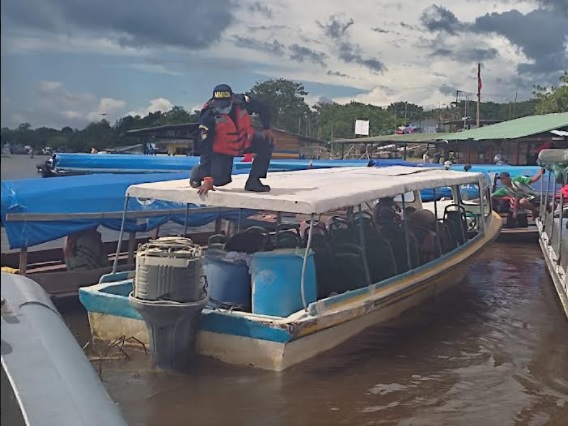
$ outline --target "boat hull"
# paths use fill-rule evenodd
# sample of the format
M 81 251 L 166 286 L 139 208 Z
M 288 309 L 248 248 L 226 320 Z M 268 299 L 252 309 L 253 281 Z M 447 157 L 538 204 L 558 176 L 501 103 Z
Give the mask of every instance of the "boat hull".
M 566 317 L 568 320 L 568 272 L 565 267 L 557 261 L 558 257 L 551 243 L 549 236 L 545 230 L 542 222 L 538 219 L 539 239 L 539 244 L 541 248 L 549 274 L 552 280 L 558 295 Z M 564 232 L 568 233 L 568 229 Z
M 232 364 L 243 365 L 270 370 L 281 371 L 335 347 L 369 327 L 391 319 L 463 281 L 470 264 L 486 245 L 492 242 L 498 235 L 501 227 L 501 220 L 497 214 L 493 214 L 484 231 L 466 245 L 422 267 L 374 285 L 327 298 L 311 304 L 308 308 L 308 312 L 300 311 L 287 318 L 266 317 L 245 313 L 204 309 L 197 338 L 197 351 L 201 354 Z M 89 312 L 89 319 L 94 338 L 108 341 L 132 336 L 148 344 L 146 327 L 139 316 L 128 304 L 126 295 L 130 288 L 103 294 L 106 286 L 113 286 L 109 283 L 80 289 L 80 298 Z

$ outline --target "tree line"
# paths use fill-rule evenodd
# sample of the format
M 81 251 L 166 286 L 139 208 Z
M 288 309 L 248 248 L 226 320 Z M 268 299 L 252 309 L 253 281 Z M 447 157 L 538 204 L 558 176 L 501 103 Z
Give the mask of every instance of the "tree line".
M 453 121 L 459 123 L 465 113 L 475 119 L 476 103 L 461 100 L 437 109 L 426 110 L 420 105 L 401 101 L 382 107 L 353 101 L 346 104 L 339 104 L 323 99 L 311 108 L 305 101 L 308 94 L 303 84 L 285 79 L 273 79 L 256 83 L 249 92 L 267 103 L 273 111 L 273 127 L 287 131 L 325 140 L 354 137 L 354 120 L 369 120 L 371 136 L 392 134 L 398 126 L 414 124 L 420 127 L 424 121 L 439 122 Z M 106 119 L 91 123 L 81 130 L 65 126 L 61 130 L 45 127 L 33 128 L 30 123 L 22 123 L 16 129 L 1 128 L 1 144 L 28 145 L 37 151 L 45 147 L 76 152 L 88 152 L 93 148 L 100 150 L 113 147 L 130 145 L 141 141 L 137 138 L 125 137 L 125 131 L 137 129 L 172 124 L 192 123 L 197 122 L 199 111 L 188 111 L 180 106 L 174 106 L 171 110 L 152 112 L 145 116 L 128 116 L 120 118 L 113 125 Z M 536 85 L 533 100 L 513 103 L 481 102 L 480 107 L 481 119 L 500 121 L 536 114 L 568 111 L 568 72 L 564 72 L 558 87 L 548 88 Z

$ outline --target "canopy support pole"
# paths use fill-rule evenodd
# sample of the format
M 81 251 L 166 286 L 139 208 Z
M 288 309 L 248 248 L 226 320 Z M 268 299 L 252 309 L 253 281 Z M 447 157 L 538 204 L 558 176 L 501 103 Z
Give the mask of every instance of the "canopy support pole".
M 20 249 L 19 258 L 19 275 L 21 275 L 25 276 L 27 271 L 27 247 L 23 247 Z
M 406 250 L 408 270 L 412 270 L 412 264 L 410 254 L 410 250 L 409 239 L 407 221 L 406 215 L 404 213 L 406 209 L 406 204 L 404 194 L 402 194 L 402 200 L 403 218 L 403 222 L 404 234 Z
M 440 256 L 443 254 L 441 245 L 440 232 L 438 218 L 438 212 L 437 203 L 436 188 L 433 188 L 434 207 L 435 223 L 435 235 L 437 248 Z
M 363 256 L 362 256 L 365 272 L 367 282 L 367 286 L 372 284 L 371 280 L 370 271 L 367 259 L 365 245 L 365 240 L 363 224 L 362 215 L 362 206 L 360 203 L 359 208 L 359 237 Z
M 124 207 L 122 216 L 120 232 L 118 240 L 115 258 L 113 264 L 112 270 L 112 274 L 115 274 L 117 272 L 118 262 L 122 244 L 126 217 L 128 204 L 130 197 L 127 195 L 125 199 Z
M 189 208 L 189 203 L 186 203 L 186 208 L 184 222 L 184 228 L 183 237 L 186 237 L 187 235 L 188 222 Z
M 548 175 L 546 191 L 544 203 L 544 211 L 546 211 L 548 204 L 550 188 L 551 179 L 552 175 L 552 172 L 549 172 Z M 546 225 L 547 219 L 542 222 L 543 229 L 546 229 Z M 554 198 L 554 188 L 553 190 L 553 200 Z M 554 210 L 554 205 L 553 208 Z
M 559 219 L 559 226 L 558 249 L 558 253 L 556 257 L 556 262 L 559 266 L 560 264 L 561 259 L 562 255 L 562 246 L 563 226 L 563 222 L 562 218 L 563 218 L 564 197 L 564 193 L 560 192 L 560 202 L 559 206 L 560 210 Z M 554 209 L 552 213 L 554 219 Z
M 306 273 L 308 256 L 311 249 L 312 240 L 314 224 L 315 220 L 315 215 L 312 213 L 310 217 L 310 222 L 308 233 L 308 238 L 306 247 L 303 258 L 302 270 L 301 279 L 301 294 L 303 307 L 307 311 L 308 306 L 307 304 L 305 286 L 305 277 Z

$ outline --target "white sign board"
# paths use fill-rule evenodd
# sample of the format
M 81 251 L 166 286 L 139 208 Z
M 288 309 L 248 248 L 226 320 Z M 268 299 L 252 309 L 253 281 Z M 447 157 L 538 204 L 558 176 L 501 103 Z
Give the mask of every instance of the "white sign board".
M 363 135 L 368 136 L 369 134 L 369 121 L 367 120 L 356 120 L 355 123 L 355 134 L 358 135 Z

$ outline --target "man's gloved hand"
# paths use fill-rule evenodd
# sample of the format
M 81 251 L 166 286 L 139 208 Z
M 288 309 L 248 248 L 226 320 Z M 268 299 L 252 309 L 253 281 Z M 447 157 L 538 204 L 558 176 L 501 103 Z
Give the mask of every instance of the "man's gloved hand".
M 201 195 L 205 195 L 210 191 L 215 191 L 212 178 L 208 177 L 205 177 L 203 183 L 198 189 L 198 194 Z

